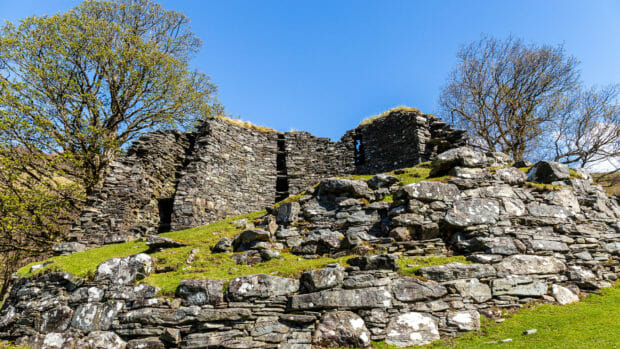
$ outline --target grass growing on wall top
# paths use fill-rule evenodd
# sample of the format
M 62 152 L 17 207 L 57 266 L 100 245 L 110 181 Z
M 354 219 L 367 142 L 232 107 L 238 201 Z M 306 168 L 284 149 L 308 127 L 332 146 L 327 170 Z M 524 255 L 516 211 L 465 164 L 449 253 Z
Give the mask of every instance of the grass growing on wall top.
M 380 114 L 364 119 L 359 125 L 360 126 L 371 124 L 373 122 L 378 119 L 386 116 L 394 112 L 416 112 L 421 113 L 419 109 L 411 107 L 405 106 L 399 106 L 392 108 Z

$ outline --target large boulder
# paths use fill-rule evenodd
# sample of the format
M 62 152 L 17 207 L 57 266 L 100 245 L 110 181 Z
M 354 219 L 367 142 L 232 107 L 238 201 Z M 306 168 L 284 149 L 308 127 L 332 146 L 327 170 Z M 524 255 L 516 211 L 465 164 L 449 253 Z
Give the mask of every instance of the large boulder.
M 496 271 L 493 266 L 485 264 L 466 264 L 456 262 L 452 263 L 449 263 L 445 265 L 425 267 L 421 268 L 416 271 L 416 274 L 428 279 L 434 280 L 440 282 L 462 279 L 481 278 L 492 277 L 496 275 Z
M 303 290 L 309 292 L 314 292 L 335 287 L 341 286 L 345 275 L 344 268 L 338 266 L 317 270 L 312 270 L 304 272 L 301 277 L 301 285 Z
M 475 331 L 480 329 L 480 314 L 475 310 L 467 310 L 463 311 L 453 312 L 448 312 L 447 319 L 448 325 L 455 326 L 458 330 L 463 331 Z
M 431 343 L 436 340 L 440 339 L 437 323 L 430 315 L 416 312 L 410 312 L 401 314 L 392 319 L 389 323 L 386 330 L 386 336 L 385 343 L 404 347 L 425 345 Z
M 556 257 L 531 255 L 512 255 L 504 259 L 496 265 L 498 275 L 514 275 L 543 274 L 560 274 L 566 271 L 566 265 Z
M 486 153 L 478 152 L 468 147 L 460 147 L 451 149 L 438 155 L 431 163 L 431 176 L 440 176 L 446 174 L 453 168 L 458 166 L 461 167 L 479 168 L 486 167 L 500 167 L 513 164 L 512 158 L 505 154 L 497 152 L 492 152 Z
M 579 301 L 579 297 L 569 289 L 565 287 L 558 285 L 554 284 L 552 287 L 552 295 L 560 305 L 564 305 Z
M 347 311 L 332 311 L 324 314 L 321 319 L 313 335 L 313 344 L 322 347 L 330 347 L 366 348 L 370 346 L 370 333 L 366 327 L 363 319 L 353 312 Z
M 366 196 L 368 191 L 368 185 L 363 181 L 345 179 L 329 178 L 321 181 L 318 186 L 317 189 L 318 194 L 324 196 L 337 196 L 353 197 L 357 198 Z
M 447 211 L 445 218 L 445 222 L 454 227 L 462 228 L 474 225 L 487 224 L 495 224 L 498 220 L 500 211 L 499 204 L 496 200 L 492 199 L 474 198 L 475 199 L 463 200 L 455 202 L 452 208 Z
M 236 301 L 242 301 L 255 298 L 268 298 L 278 296 L 283 296 L 293 294 L 299 290 L 299 280 L 274 276 L 263 274 L 255 274 L 253 275 L 241 276 L 231 280 L 229 284 L 227 294 L 230 299 Z
M 100 282 L 107 282 L 118 285 L 131 285 L 149 275 L 153 269 L 153 262 L 150 256 L 141 252 L 140 254 L 130 256 L 122 258 L 113 258 L 106 261 L 98 266 L 95 276 L 95 281 Z
M 549 184 L 553 182 L 559 181 L 566 180 L 570 178 L 570 174 L 569 167 L 565 165 L 556 162 L 548 161 L 540 161 L 533 166 L 527 173 L 527 179 L 532 182 L 539 183 L 544 183 Z
M 413 199 L 427 202 L 432 201 L 447 201 L 452 202 L 458 200 L 460 196 L 460 192 L 457 186 L 453 184 L 448 184 L 440 182 L 428 181 L 423 181 L 421 182 L 415 183 L 404 186 L 396 192 L 395 197 L 397 199 Z
M 276 222 L 280 224 L 290 224 L 296 222 L 301 209 L 299 202 L 291 202 L 289 203 L 284 203 L 279 206 L 277 211 L 276 218 Z
M 232 242 L 232 244 L 234 251 L 244 251 L 253 248 L 257 243 L 262 242 L 266 242 L 270 241 L 271 235 L 268 231 L 256 229 L 252 229 L 250 230 L 246 230 L 237 235 Z
M 395 298 L 400 301 L 409 302 L 439 298 L 447 294 L 446 288 L 437 282 L 431 280 L 427 281 L 423 281 L 417 278 L 409 277 L 401 277 L 394 282 L 392 288 Z
M 225 283 L 224 280 L 181 280 L 176 292 L 176 296 L 182 299 L 183 305 L 189 306 L 190 305 L 204 305 L 208 304 L 213 305 L 223 302 L 224 298 L 223 288 Z
M 392 175 L 386 174 L 377 174 L 371 178 L 367 181 L 366 182 L 369 187 L 374 190 L 381 188 L 386 188 L 391 186 L 399 181 L 398 177 Z

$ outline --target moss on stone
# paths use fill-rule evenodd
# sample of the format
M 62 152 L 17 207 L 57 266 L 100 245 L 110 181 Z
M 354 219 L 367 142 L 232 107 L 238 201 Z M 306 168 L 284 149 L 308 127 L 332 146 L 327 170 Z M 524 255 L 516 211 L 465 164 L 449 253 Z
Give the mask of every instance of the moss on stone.
M 421 113 L 419 109 L 411 107 L 405 106 L 399 106 L 390 109 L 380 114 L 364 119 L 359 125 L 360 126 L 368 125 L 372 123 L 378 119 L 389 115 L 392 113 L 399 112 L 412 112 Z

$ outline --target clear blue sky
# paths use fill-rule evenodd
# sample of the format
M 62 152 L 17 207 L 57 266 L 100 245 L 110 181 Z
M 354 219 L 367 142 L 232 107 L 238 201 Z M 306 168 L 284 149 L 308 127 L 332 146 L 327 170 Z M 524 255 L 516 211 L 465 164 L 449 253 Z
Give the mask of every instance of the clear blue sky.
M 192 20 L 192 28 L 203 41 L 203 48 L 193 63 L 198 69 L 210 75 L 219 88 L 219 97 L 229 113 L 247 120 L 283 131 L 293 129 L 309 131 L 317 135 L 337 139 L 348 129 L 353 128 L 364 118 L 398 105 L 410 105 L 428 113 L 435 113 L 439 93 L 447 75 L 455 63 L 455 54 L 460 45 L 476 40 L 483 33 L 501 37 L 511 34 L 536 43 L 565 44 L 566 51 L 580 60 L 583 80 L 589 85 L 620 83 L 620 1 L 541 1 L 520 0 L 516 1 L 346 1 L 342 0 L 312 1 L 243 1 L 221 0 L 215 1 L 161 0 L 164 7 L 185 13 Z M 0 20 L 16 21 L 26 16 L 49 14 L 68 10 L 80 2 L 72 0 L 0 0 Z

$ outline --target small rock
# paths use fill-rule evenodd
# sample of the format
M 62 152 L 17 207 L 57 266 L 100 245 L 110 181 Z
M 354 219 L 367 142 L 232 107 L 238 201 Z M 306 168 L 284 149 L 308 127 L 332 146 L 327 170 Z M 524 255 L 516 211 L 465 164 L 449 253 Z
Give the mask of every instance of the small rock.
M 558 285 L 553 284 L 552 287 L 552 294 L 555 299 L 560 305 L 564 305 L 579 301 L 579 297 L 575 294 L 569 289 L 565 287 Z
M 360 268 L 360 270 L 397 270 L 400 268 L 396 262 L 396 257 L 392 255 L 377 255 L 375 256 L 363 256 L 351 258 L 347 260 L 347 263 L 352 266 L 356 266 Z
M 537 329 L 530 329 L 525 331 L 524 330 L 523 335 L 531 335 L 537 333 Z
M 158 249 L 175 248 L 180 247 L 187 246 L 187 244 L 179 242 L 170 238 L 155 235 L 151 235 L 146 238 L 146 245 L 153 249 Z
M 502 340 L 499 342 L 504 343 L 508 343 L 513 341 L 513 339 L 509 338 Z
M 370 347 L 370 333 L 366 327 L 363 319 L 353 312 L 347 311 L 332 311 L 324 314 L 315 331 L 313 338 L 312 344 L 323 347 L 346 347 L 365 348 Z
M 227 252 L 231 251 L 233 239 L 227 237 L 223 237 L 218 241 L 212 249 L 212 252 L 217 253 L 223 252 Z
M 392 175 L 386 174 L 377 174 L 371 178 L 367 181 L 366 182 L 371 189 L 376 190 L 380 188 L 387 188 L 391 186 L 391 185 L 396 183 L 400 180 L 398 178 Z

